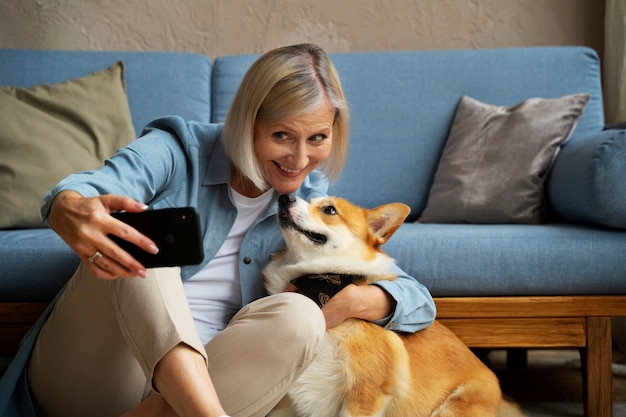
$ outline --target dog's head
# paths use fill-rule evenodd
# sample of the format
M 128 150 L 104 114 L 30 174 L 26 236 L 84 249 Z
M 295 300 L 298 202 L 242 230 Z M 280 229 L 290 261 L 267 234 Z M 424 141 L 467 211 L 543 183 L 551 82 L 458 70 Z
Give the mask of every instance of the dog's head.
M 350 203 L 344 199 L 336 197 L 327 197 L 312 199 L 309 203 L 292 195 L 280 195 L 279 200 L 278 220 L 289 251 L 308 257 L 313 255 L 322 256 L 347 256 L 365 258 L 370 258 L 381 252 L 380 248 L 402 224 L 410 212 L 410 208 L 403 203 L 392 203 L 368 210 Z
M 307 202 L 292 195 L 280 195 L 279 200 L 278 221 L 286 243 L 286 249 L 272 260 L 264 272 L 268 289 L 272 293 L 284 290 L 288 283 L 304 274 L 326 274 L 330 273 L 364 275 L 364 276 L 388 274 L 393 260 L 382 251 L 381 247 L 403 223 L 410 211 L 409 207 L 401 203 L 391 203 L 368 210 L 350 203 L 344 199 L 333 197 L 317 198 Z

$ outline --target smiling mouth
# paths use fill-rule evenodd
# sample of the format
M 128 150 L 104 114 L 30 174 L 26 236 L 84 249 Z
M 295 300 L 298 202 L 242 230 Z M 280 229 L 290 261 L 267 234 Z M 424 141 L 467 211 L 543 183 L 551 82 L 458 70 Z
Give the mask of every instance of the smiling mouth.
M 282 165 L 277 162 L 274 162 L 276 165 L 280 170 L 281 171 L 287 174 L 294 175 L 300 174 L 302 171 L 303 170 L 295 169 L 291 169 L 286 167 Z

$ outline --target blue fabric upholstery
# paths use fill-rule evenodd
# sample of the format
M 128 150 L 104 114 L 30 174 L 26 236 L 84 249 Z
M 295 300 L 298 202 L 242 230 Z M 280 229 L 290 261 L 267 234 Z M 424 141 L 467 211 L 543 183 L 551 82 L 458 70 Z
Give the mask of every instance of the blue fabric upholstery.
M 22 230 L 0 230 L 0 302 L 11 301 L 50 301 L 71 276 L 79 263 L 79 258 L 61 239 L 52 229 L 26 229 Z
M 417 219 L 425 206 L 429 190 L 459 99 L 464 95 L 495 105 L 510 106 L 532 97 L 554 98 L 581 92 L 589 93 L 591 98 L 572 137 L 601 130 L 604 124 L 599 61 L 594 51 L 586 48 L 564 47 L 560 48 L 520 48 L 452 51 L 389 52 L 332 54 L 331 58 L 338 71 L 351 111 L 351 143 L 348 163 L 340 181 L 330 191 L 368 208 L 392 201 L 401 201 L 412 207 L 411 221 Z M 213 121 L 223 121 L 242 76 L 257 56 L 245 55 L 218 58 L 214 63 L 213 102 Z
M 577 223 L 585 223 L 626 229 L 626 132 L 609 130 L 591 136 L 574 138 L 562 148 L 554 164 L 548 183 L 550 202 L 555 212 L 566 220 Z
M 212 110 L 211 121 L 217 123 L 224 123 L 229 109 L 238 88 L 247 70 L 258 57 L 258 55 L 237 55 L 239 56 L 218 57 L 213 64 L 212 89 Z
M 623 256 L 626 251 L 626 232 L 609 229 L 591 228 L 569 224 L 527 225 L 449 225 L 416 223 L 403 225 L 383 247 L 407 273 L 418 278 L 436 296 L 554 295 L 615 294 L 626 294 L 626 283 Z

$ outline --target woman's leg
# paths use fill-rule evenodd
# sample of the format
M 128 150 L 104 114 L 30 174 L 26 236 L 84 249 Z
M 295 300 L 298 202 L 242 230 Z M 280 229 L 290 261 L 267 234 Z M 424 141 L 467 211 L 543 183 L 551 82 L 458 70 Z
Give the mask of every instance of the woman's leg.
M 226 329 L 213 339 L 206 347 L 209 360 L 209 373 L 224 408 L 234 417 L 265 416 L 286 393 L 291 385 L 304 371 L 315 357 L 325 332 L 325 321 L 320 309 L 306 297 L 291 292 L 258 300 L 243 308 L 233 319 Z M 148 400 L 124 416 L 131 417 L 152 415 L 153 410 L 167 408 L 165 399 L 153 393 Z M 190 384 L 194 369 L 184 371 L 179 369 L 184 379 L 178 384 L 178 388 Z M 174 348 L 158 366 L 155 375 L 155 384 L 159 387 L 159 369 L 178 348 Z M 175 395 L 178 399 L 200 394 L 193 385 L 184 390 L 187 396 Z M 196 353 L 187 348 L 188 353 Z
M 209 372 L 223 406 L 233 416 L 265 416 L 282 397 L 295 379 L 299 377 L 315 356 L 325 333 L 324 317 L 316 304 L 300 294 L 285 293 L 258 300 L 244 307 L 233 319 L 227 328 L 212 340 L 205 348 L 201 344 L 191 317 L 178 270 L 174 268 L 149 270 L 147 279 L 134 278 L 109 281 L 95 279 L 82 264 L 62 296 L 39 336 L 29 364 L 29 379 L 34 400 L 43 416 L 118 416 L 138 405 L 150 393 L 155 369 L 163 357 L 182 344 L 190 347 L 206 359 L 210 355 Z M 151 404 L 163 405 L 163 398 L 159 397 Z
M 34 401 L 43 416 L 118 416 L 140 403 L 150 393 L 153 372 L 160 359 L 175 346 L 184 343 L 205 354 L 191 317 L 182 287 L 178 268 L 165 268 L 149 270 L 147 279 L 136 278 L 107 281 L 94 278 L 85 266 L 81 264 L 40 333 L 29 363 L 28 376 Z
M 294 293 L 284 293 L 263 298 L 248 305 L 235 315 L 226 329 L 219 334 L 206 345 L 210 374 L 222 404 L 227 412 L 234 417 L 265 417 L 286 393 L 291 385 L 305 370 L 315 357 L 321 345 L 325 332 L 325 319 L 318 306 L 312 301 L 304 296 Z

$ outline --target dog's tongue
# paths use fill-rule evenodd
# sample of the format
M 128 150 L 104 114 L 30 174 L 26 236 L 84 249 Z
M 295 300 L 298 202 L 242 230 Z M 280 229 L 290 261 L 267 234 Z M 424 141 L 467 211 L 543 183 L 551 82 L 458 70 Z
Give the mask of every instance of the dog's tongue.
M 290 282 L 297 287 L 300 293 L 310 298 L 317 303 L 320 308 L 324 306 L 330 299 L 346 286 L 366 277 L 360 275 L 328 273 L 322 274 L 310 274 L 299 277 Z

